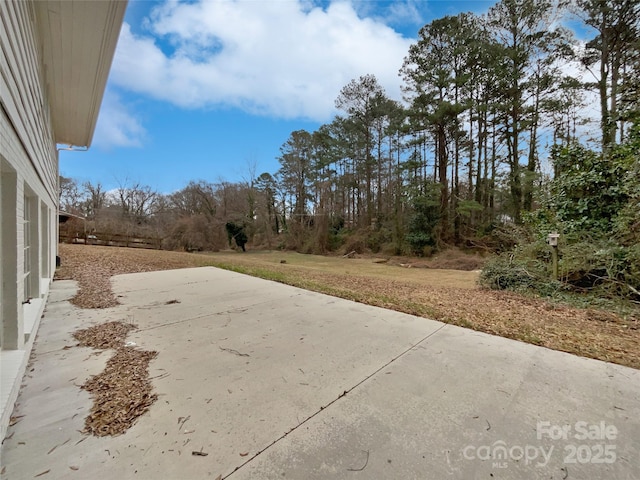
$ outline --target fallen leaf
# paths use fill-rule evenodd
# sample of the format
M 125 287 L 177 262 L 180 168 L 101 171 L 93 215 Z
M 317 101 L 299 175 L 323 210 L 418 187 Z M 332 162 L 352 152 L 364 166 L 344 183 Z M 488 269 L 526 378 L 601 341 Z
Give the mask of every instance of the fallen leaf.
M 76 471 L 79 470 L 79 467 L 75 466 L 70 466 L 69 468 L 72 470 Z
M 242 457 L 244 457 L 248 455 L 249 453 L 250 452 L 246 452 L 238 454 Z
M 25 415 L 20 415 L 22 416 L 14 416 L 10 418 L 9 426 L 13 426 L 21 420 L 24 416 Z

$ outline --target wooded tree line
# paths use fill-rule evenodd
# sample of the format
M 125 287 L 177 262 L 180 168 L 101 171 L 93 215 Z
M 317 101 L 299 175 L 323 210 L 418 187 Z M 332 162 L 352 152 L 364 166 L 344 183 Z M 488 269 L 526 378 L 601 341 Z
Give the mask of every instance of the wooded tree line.
M 598 142 L 598 155 L 606 155 L 627 140 L 640 108 L 640 4 L 635 0 L 501 0 L 482 16 L 466 13 L 435 20 L 421 28 L 417 42 L 410 47 L 399 73 L 405 102 L 391 100 L 373 75 L 364 75 L 343 87 L 335 102 L 339 115 L 313 132 L 295 130 L 281 147 L 278 172 L 257 174 L 251 167 L 246 181 L 237 183 L 194 181 L 178 192 L 162 196 L 146 186 L 126 183 L 109 195 L 98 185 L 79 186 L 72 180 L 62 179 L 62 208 L 86 215 L 98 230 L 124 222 L 131 231 L 143 231 L 163 238 L 165 248 L 219 249 L 228 243 L 225 226 L 229 222 L 243 227 L 250 244 L 320 253 L 341 248 L 425 255 L 447 244 L 496 247 L 496 229 L 502 224 L 520 224 L 549 196 L 552 177 L 559 173 L 552 154 L 581 143 Z M 597 33 L 587 44 L 579 43 L 562 23 L 568 18 Z M 598 97 L 597 119 L 585 117 L 591 93 Z M 587 81 L 570 74 L 569 64 L 582 65 Z M 589 129 L 584 126 L 594 119 L 598 127 Z
M 568 2 L 502 0 L 482 16 L 465 13 L 436 20 L 421 28 L 417 43 L 411 46 L 400 72 L 405 105 L 390 100 L 373 75 L 365 75 L 343 87 L 335 103 L 341 114 L 314 133 L 295 131 L 281 149 L 279 185 L 288 197 L 289 219 L 315 228 L 315 238 L 322 247 L 327 230 L 341 226 L 368 231 L 367 240 L 393 244 L 398 253 L 409 247 L 417 254 L 448 244 L 475 243 L 502 222 L 522 223 L 523 215 L 534 210 L 549 179 L 543 167 L 552 165 L 551 146 L 566 146 L 591 139 L 581 127 L 590 119 L 581 117 L 589 91 L 595 91 L 600 100 L 600 147 L 604 152 L 625 139 L 638 108 L 639 40 L 640 5 L 629 0 Z M 561 22 L 571 14 L 596 30 L 597 36 L 581 47 Z M 593 81 L 584 82 L 567 74 L 567 63 L 582 64 Z
M 193 181 L 181 190 L 167 195 L 159 193 L 149 186 L 123 179 L 118 188 L 108 191 L 99 183 L 87 182 L 80 184 L 73 178 L 60 177 L 60 210 L 85 219 L 72 219 L 66 230 L 71 237 L 83 237 L 87 234 L 98 234 L 106 241 L 113 235 L 147 238 L 167 249 L 179 249 L 188 251 L 217 250 L 225 247 L 229 242 L 226 223 L 246 227 L 249 213 L 247 209 L 251 203 L 252 189 L 245 183 L 231 183 L 223 181 L 215 184 L 203 181 Z M 255 233 L 254 229 L 248 228 L 251 233 Z

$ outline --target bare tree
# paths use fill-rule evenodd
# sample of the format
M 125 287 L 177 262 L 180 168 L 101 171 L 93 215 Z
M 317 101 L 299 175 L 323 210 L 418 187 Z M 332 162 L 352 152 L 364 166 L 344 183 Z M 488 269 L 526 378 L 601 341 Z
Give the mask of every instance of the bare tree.
M 79 189 L 78 183 L 75 179 L 61 176 L 59 178 L 59 191 L 60 209 L 66 212 L 76 214 L 82 214 L 82 194 Z
M 95 185 L 90 182 L 84 182 L 83 187 L 85 200 L 84 201 L 84 211 L 88 220 L 96 220 L 96 218 L 107 203 L 107 194 L 100 182 L 97 182 Z
M 123 216 L 139 224 L 145 221 L 151 214 L 153 210 L 153 205 L 158 193 L 148 186 L 142 185 L 139 182 L 128 184 L 126 180 L 124 182 L 120 182 L 119 187 L 116 191 L 116 197 Z

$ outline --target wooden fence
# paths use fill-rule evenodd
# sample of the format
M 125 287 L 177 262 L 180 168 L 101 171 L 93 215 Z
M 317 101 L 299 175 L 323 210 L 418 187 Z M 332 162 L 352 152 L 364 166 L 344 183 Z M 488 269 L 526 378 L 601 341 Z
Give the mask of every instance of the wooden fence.
M 74 243 L 90 245 L 98 245 L 136 248 L 155 249 L 161 249 L 162 238 L 147 237 L 108 233 L 95 232 L 83 234 L 81 233 L 65 232 L 61 227 L 59 238 L 60 243 Z

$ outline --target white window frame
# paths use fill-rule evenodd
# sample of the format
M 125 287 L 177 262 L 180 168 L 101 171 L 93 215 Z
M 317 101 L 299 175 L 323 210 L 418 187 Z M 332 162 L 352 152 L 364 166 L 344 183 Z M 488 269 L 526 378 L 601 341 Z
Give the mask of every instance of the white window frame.
M 23 284 L 24 288 L 23 299 L 23 303 L 28 303 L 32 297 L 31 292 L 31 224 L 31 198 L 24 194 L 23 215 Z

